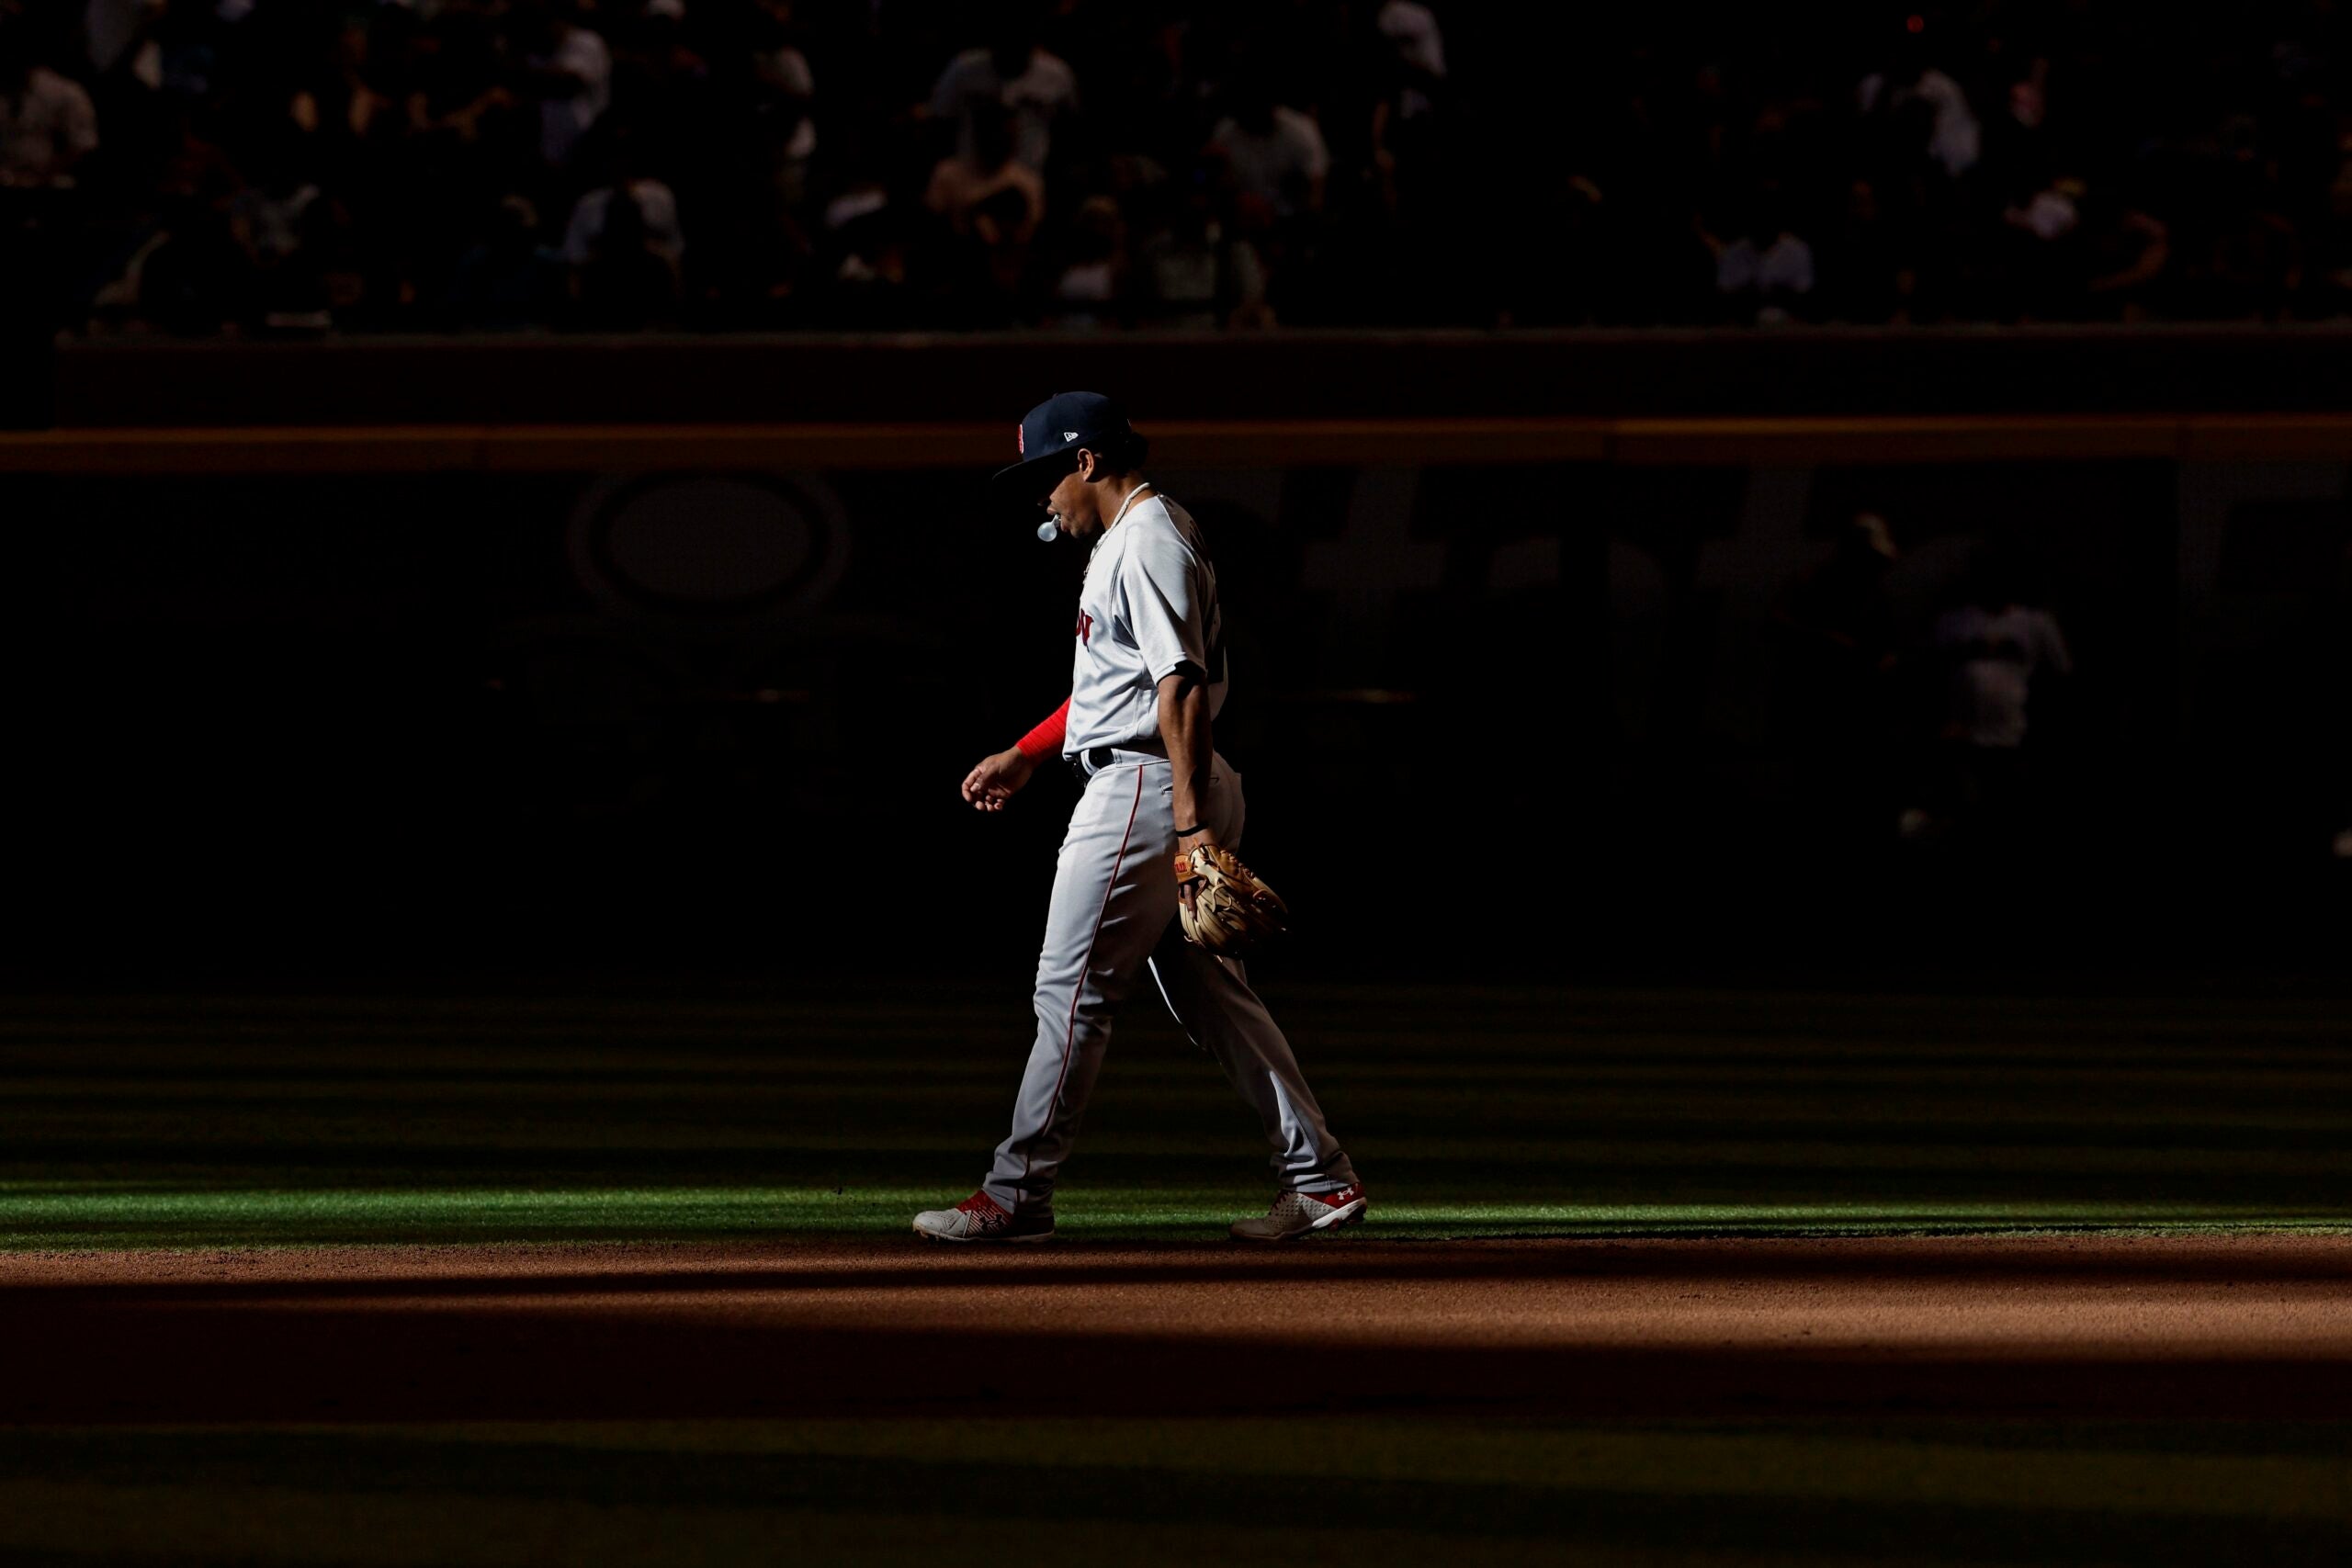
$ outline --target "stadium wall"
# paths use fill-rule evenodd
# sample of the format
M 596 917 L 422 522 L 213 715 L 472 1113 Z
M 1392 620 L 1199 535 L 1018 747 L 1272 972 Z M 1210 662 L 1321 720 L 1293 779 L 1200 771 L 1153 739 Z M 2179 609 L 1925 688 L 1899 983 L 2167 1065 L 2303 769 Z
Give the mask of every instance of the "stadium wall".
M 1083 385 L 1125 395 L 1150 421 L 1765 417 L 1914 414 L 2088 415 L 2350 412 L 2343 368 L 2352 355 L 2352 327 L 2221 326 L 1360 333 L 830 336 L 390 338 L 304 343 L 123 340 L 71 343 L 56 356 L 51 423 L 63 427 L 371 424 L 1010 423 L 1005 409 L 1041 390 Z
M 1441 853 L 1468 917 L 1421 953 L 1543 964 L 1613 953 L 1926 951 L 1966 934 L 2030 953 L 2018 922 L 2098 931 L 2117 945 L 2269 940 L 2329 885 L 2328 840 L 2352 806 L 2347 475 L 2339 413 L 2177 404 L 2168 412 L 1772 412 L 1459 413 L 1393 372 L 1380 405 L 1341 378 L 1295 378 L 1287 416 L 1216 412 L 1205 381 L 1169 400 L 1153 474 L 1204 518 L 1225 571 L 1241 685 L 1219 739 L 1250 776 L 1254 845 L 1308 895 L 1307 962 L 1372 952 L 1396 854 Z M 431 345 L 98 346 L 61 355 L 60 406 L 117 416 L 0 436 L 0 485 L 25 595 L 8 627 L 23 886 L 44 942 L 95 931 L 134 951 L 182 951 L 191 930 L 252 955 L 322 943 L 341 960 L 483 943 L 569 953 L 665 942 L 774 955 L 849 946 L 910 878 L 967 899 L 974 863 L 1006 866 L 1008 903 L 1041 897 L 1066 783 L 1045 780 L 1036 809 L 990 822 L 956 805 L 954 780 L 1058 700 L 1076 559 L 973 509 L 973 477 L 1001 458 L 1004 426 L 907 367 L 956 361 L 991 415 L 1018 375 L 984 387 L 967 344 L 872 355 L 910 393 L 809 425 L 782 394 L 725 423 L 705 390 L 638 423 L 625 376 L 591 398 L 537 356 L 575 346 L 516 344 L 461 352 Z M 1781 597 L 1827 558 L 1838 525 L 1865 507 L 1888 515 L 1904 553 L 1886 582 L 1891 611 L 1914 644 L 1988 547 L 2030 558 L 2077 664 L 2037 744 L 2047 789 L 2030 849 L 1992 868 L 1894 844 L 1883 798 L 1866 823 L 1822 795 L 1819 750 L 1792 722 Z M 740 368 L 804 345 L 662 344 L 644 351 L 684 367 L 703 347 Z M 427 366 L 447 396 L 426 412 L 386 389 Z M 1064 376 L 1042 357 L 1014 367 L 1044 388 L 1091 377 L 1092 345 Z M 778 902 L 776 887 L 817 872 L 825 909 Z M 1018 921 L 971 939 L 1017 954 L 1035 936 Z M 525 385 L 604 421 L 565 425 Z M 1236 374 L 1237 400 L 1263 406 L 1269 389 Z

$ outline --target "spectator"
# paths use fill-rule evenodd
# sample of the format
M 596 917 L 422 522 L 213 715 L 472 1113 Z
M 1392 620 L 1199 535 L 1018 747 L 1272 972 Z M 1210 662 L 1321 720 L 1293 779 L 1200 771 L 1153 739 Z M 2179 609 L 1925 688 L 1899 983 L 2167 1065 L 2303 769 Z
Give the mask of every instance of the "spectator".
M 833 254 L 828 303 L 831 319 L 852 330 L 899 330 L 915 324 L 912 254 L 917 243 L 906 215 L 875 190 L 860 190 L 834 202 L 828 209 L 828 243 Z
M 674 256 L 648 218 L 648 203 L 639 199 L 622 199 L 618 190 L 606 192 L 600 220 L 587 237 L 587 254 L 573 278 L 579 326 L 591 331 L 628 332 L 675 324 L 678 276 Z
M 2076 204 L 2083 192 L 2080 181 L 2060 177 L 2029 197 L 2023 205 L 2012 205 L 2004 213 L 2005 221 L 2044 243 L 2059 241 L 2075 230 L 2080 219 Z
M 1008 110 L 1015 119 L 1014 156 L 1032 171 L 1046 168 L 1057 122 L 1077 111 L 1079 84 L 1066 62 L 1037 46 L 1033 27 L 1022 6 L 1008 4 L 1000 14 L 994 40 L 987 47 L 964 51 L 943 71 L 933 88 L 928 107 L 933 119 L 956 126 L 956 154 L 969 159 L 976 155 L 977 127 L 985 114 Z
M 1372 107 L 1369 129 L 1370 155 L 1384 208 L 1392 219 L 1414 223 L 1423 218 L 1422 197 L 1443 181 L 1445 159 L 1440 138 L 1437 106 L 1447 74 L 1442 39 L 1433 13 L 1415 0 L 1386 0 L 1376 16 L 1375 28 L 1388 50 L 1385 90 Z
M 1322 210 L 1330 158 L 1314 117 L 1277 102 L 1273 87 L 1261 75 L 1252 74 L 1243 80 L 1235 92 L 1232 112 L 1216 124 L 1209 144 L 1225 161 L 1236 194 L 1247 210 L 1254 209 L 1277 220 Z
M 1915 52 L 1905 66 L 1866 76 L 1856 90 L 1859 107 L 1866 117 L 1883 108 L 1906 124 L 1917 124 L 1925 133 L 1919 152 L 1946 175 L 1957 178 L 1975 166 L 1982 152 L 1983 130 L 1963 89 L 1954 78 Z
M 1715 242 L 1717 291 L 1737 319 L 1769 324 L 1792 319 L 1806 303 L 1816 283 L 1812 246 L 1792 230 L 1778 204 L 1765 205 L 1758 220 L 1729 243 Z
M 1396 109 L 1399 119 L 1418 119 L 1433 112 L 1435 93 L 1447 75 L 1442 36 L 1436 18 L 1430 7 L 1414 0 L 1386 0 L 1377 14 L 1374 26 L 1392 47 L 1403 85 L 1403 96 Z
M 155 19 L 154 0 L 86 0 L 81 20 L 85 52 L 93 69 L 101 73 L 110 72 L 149 45 L 148 35 Z M 157 78 L 157 73 L 152 70 L 147 73 L 150 86 Z
M 1111 324 L 1126 286 L 1127 261 L 1124 220 L 1117 202 L 1110 196 L 1094 196 L 1081 205 L 1072 222 L 1067 254 L 1052 288 L 1046 324 L 1066 329 L 1091 329 Z
M 247 319 L 253 301 L 253 267 L 236 241 L 229 214 L 236 191 L 233 175 L 223 164 L 188 159 L 182 186 L 170 197 L 158 241 L 141 254 L 136 277 L 138 314 L 150 327 L 180 335 L 209 335 Z
M 633 223 L 634 243 L 641 243 L 674 268 L 683 257 L 684 244 L 679 223 L 676 197 L 667 184 L 632 171 L 613 182 L 582 194 L 574 207 L 567 223 L 561 254 L 564 261 L 575 267 L 586 265 L 595 255 L 602 235 L 616 220 Z
M 925 196 L 925 206 L 945 219 L 957 235 L 968 235 L 983 226 L 982 240 L 992 245 L 1007 240 L 1025 246 L 1046 211 L 1045 182 L 1035 168 L 1019 157 L 1015 117 L 1002 110 L 975 114 L 969 148 L 940 161 L 934 168 Z M 1001 193 L 1012 193 L 1020 198 L 1009 208 L 994 200 Z M 998 220 L 1009 214 L 1013 219 L 1009 228 Z
M 2122 201 L 2105 192 L 2086 193 L 2084 223 L 2088 276 L 2079 287 L 2087 293 L 2086 306 L 2098 315 L 2124 320 L 2141 320 L 2158 300 L 2157 287 L 2172 256 L 2169 227 L 2141 206 Z
M 1779 600 L 1772 614 L 1786 641 L 1781 667 L 1782 723 L 1795 750 L 1799 794 L 1826 836 L 1883 834 L 1893 801 L 1889 759 L 1891 684 L 1896 662 L 1894 625 L 1884 579 L 1898 552 L 1884 516 L 1863 510 L 1841 526 L 1830 558 Z
M 2071 657 L 2056 619 L 2045 609 L 2030 606 L 2018 564 L 1990 551 L 1977 562 L 1964 602 L 1937 618 L 1931 637 L 1931 655 L 1941 672 L 1941 716 L 1936 730 L 1936 762 L 1928 784 L 1931 804 L 1909 808 L 1902 816 L 1905 837 L 1923 837 L 1951 826 L 2000 829 L 2016 828 L 2031 803 L 2030 720 L 2051 682 L 2071 674 Z
M 1141 276 L 1140 315 L 1151 325 L 1204 329 L 1222 327 L 1261 328 L 1275 324 L 1267 299 L 1268 274 L 1261 254 L 1248 239 L 1230 234 L 1216 202 L 1216 185 L 1206 169 L 1196 169 L 1162 198 L 1167 210 L 1139 248 L 1137 269 Z
M 2012 309 L 2002 313 L 2033 319 L 2063 319 L 2081 292 L 2079 274 L 2082 263 L 2079 205 L 2086 192 L 2080 181 L 2062 175 L 2049 182 L 2020 203 L 2012 203 L 2002 214 L 2013 238 L 2008 250 L 2016 289 Z
M 462 329 L 501 332 L 521 331 L 548 319 L 555 292 L 552 260 L 540 245 L 537 211 L 526 198 L 512 195 L 500 203 L 488 232 L 463 254 L 453 270 L 445 304 L 447 324 Z M 591 250 L 611 231 L 609 223 L 600 226 Z
M 1996 559 L 1981 568 L 1968 602 L 1942 615 L 1936 624 L 1933 642 L 1951 668 L 1945 736 L 1973 746 L 2007 750 L 2022 746 L 2027 735 L 2030 701 L 2036 677 L 2068 675 L 2072 663 L 2057 623 L 2048 611 L 2024 605 L 2015 568 Z
M 753 61 L 759 93 L 757 113 L 765 142 L 770 147 L 775 191 L 786 207 L 797 208 L 805 197 L 808 171 L 819 147 L 815 115 L 816 80 L 807 56 L 794 43 L 791 0 L 760 0 L 766 27 Z
M 603 36 L 580 22 L 569 0 L 526 0 L 524 36 L 530 83 L 540 102 L 540 152 L 546 164 L 559 168 L 568 164 L 580 141 L 608 107 L 613 66 L 610 51 Z
M 1871 685 L 1892 668 L 1895 649 L 1893 623 L 1883 585 L 1887 570 L 1900 555 L 1884 515 L 1863 509 L 1853 513 L 1837 532 L 1832 557 L 1774 605 L 1774 621 L 1792 633 L 1803 658 L 1822 660 L 1823 681 L 1804 684 L 1825 686 L 1848 694 Z
M 495 42 L 472 14 L 452 10 L 435 17 L 428 68 L 410 93 L 406 106 L 410 135 L 419 139 L 445 136 L 460 144 L 482 141 L 486 120 L 514 103 L 501 75 Z
M 964 328 L 1012 326 L 1019 313 L 1032 246 L 1046 209 L 1042 178 L 1016 156 L 1014 117 L 999 109 L 976 116 L 974 156 L 945 158 L 934 170 L 924 203 L 945 230 L 945 239 L 933 247 L 919 281 L 930 300 L 937 325 Z
M 284 118 L 272 128 L 273 139 L 285 148 L 288 163 L 315 179 L 349 172 L 357 148 L 399 135 L 394 98 L 373 85 L 369 73 L 369 32 L 363 26 L 342 28 L 329 59 L 305 69 L 284 96 Z
M 62 189 L 74 186 L 77 166 L 99 145 L 98 125 L 90 96 L 77 84 L 34 58 L 22 22 L 0 28 L 0 186 L 20 189 Z
M 1905 246 L 1884 214 L 1876 187 L 1870 180 L 1856 180 L 1849 188 L 1842 223 L 1826 250 L 1822 264 L 1823 313 L 1829 320 L 1858 322 L 1893 321 L 1905 319 L 1917 278 L 1905 260 Z
M 259 277 L 259 319 L 388 329 L 440 320 L 513 234 L 509 196 L 543 213 L 567 268 L 587 265 L 616 143 L 634 145 L 641 222 L 700 325 L 845 325 L 897 319 L 1026 321 L 1175 321 L 1295 324 L 1534 324 L 2333 317 L 2352 299 L 2352 168 L 2338 134 L 2352 102 L 2338 29 L 2245 6 L 2191 34 L 2151 34 L 2120 55 L 2098 29 L 2026 25 L 2017 6 L 1899 16 L 1888 33 L 1796 17 L 1764 51 L 1644 13 L 1590 49 L 1589 18 L 1535 6 L 1471 38 L 1445 39 L 1432 0 L 1288 0 L 1208 9 L 992 2 L 986 46 L 956 53 L 944 30 L 971 7 L 898 0 L 876 6 L 745 0 L 0 0 L 0 183 L 15 234 L 41 233 L 51 311 L 114 321 L 135 310 L 132 257 L 185 262 L 191 217 L 174 170 L 193 133 L 233 166 L 227 227 Z M 1154 193 L 1131 171 L 1182 169 L 1206 152 L 1226 189 Z M 1016 179 L 979 148 L 984 127 L 1010 115 Z M 1752 214 L 1708 237 L 1693 213 Z M 50 46 L 78 18 L 73 71 Z M 1081 76 L 1101 101 L 1077 119 Z M 547 325 L 573 313 L 559 288 Z
M 266 327 L 309 327 L 325 324 L 317 319 L 305 281 L 296 277 L 301 268 L 293 265 L 305 234 L 304 216 L 322 195 L 319 185 L 301 178 L 289 164 L 256 170 L 256 178 L 230 199 L 229 215 L 232 233 L 244 253 L 253 274 L 255 296 Z M 304 299 L 300 306 L 288 306 L 289 293 Z
M 239 233 L 254 269 L 255 301 L 261 328 L 271 333 L 317 333 L 334 326 L 334 292 L 329 288 L 328 262 L 333 257 L 350 265 L 349 247 L 342 243 L 348 230 L 348 215 L 314 186 L 304 186 L 308 199 L 266 202 L 262 221 L 253 220 L 254 208 L 242 197 Z M 347 304 L 365 290 L 345 288 L 341 296 Z
M 2008 85 L 2005 106 L 1988 118 L 1983 130 L 1981 164 L 2002 187 L 2015 193 L 2045 184 L 2060 154 L 2049 130 L 2049 61 L 2037 58 Z

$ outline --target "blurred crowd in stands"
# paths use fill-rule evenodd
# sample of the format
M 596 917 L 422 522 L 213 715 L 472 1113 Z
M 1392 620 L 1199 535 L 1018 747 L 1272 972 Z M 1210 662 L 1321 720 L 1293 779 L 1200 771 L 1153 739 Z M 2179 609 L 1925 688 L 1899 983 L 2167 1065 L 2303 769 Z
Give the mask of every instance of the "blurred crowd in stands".
M 2074 661 L 2034 561 L 2012 549 L 1981 547 L 1926 626 L 1905 627 L 1888 594 L 1887 579 L 1900 553 L 1885 516 L 1863 510 L 1840 527 L 1833 555 L 1781 594 L 1771 611 L 1781 639 L 1779 714 L 1799 767 L 1799 793 L 1815 813 L 1804 828 L 1819 840 L 1868 841 L 1892 829 L 1910 842 L 1957 838 L 1972 849 L 2035 832 L 2053 728 L 2064 739 L 2065 694 Z
M 2181 9 L 2100 0 L 1986 0 L 1973 6 L 1547 7 L 1476 0 L 0 0 L 0 201 L 15 265 L 73 330 L 184 333 L 571 329 L 1649 325 L 1735 322 L 2333 319 L 2352 305 L 2352 25 L 2335 0 Z

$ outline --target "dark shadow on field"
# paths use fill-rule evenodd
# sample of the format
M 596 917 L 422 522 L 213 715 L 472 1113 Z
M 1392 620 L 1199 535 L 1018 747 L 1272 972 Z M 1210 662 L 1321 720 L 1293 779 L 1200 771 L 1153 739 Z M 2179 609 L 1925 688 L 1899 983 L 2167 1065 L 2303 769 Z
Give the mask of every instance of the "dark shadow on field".
M 78 1304 L 70 1316 L 7 1312 L 7 1342 L 43 1348 L 0 1392 L 0 1425 L 283 1421 L 612 1420 L 904 1415 L 1181 1416 L 1432 1412 L 1609 1419 L 1794 1415 L 2327 1420 L 2352 1417 L 2352 1363 L 2327 1358 L 1888 1356 L 1767 1348 L 1643 1350 L 1612 1346 L 1496 1349 L 1208 1337 L 1148 1338 L 1095 1332 L 820 1328 L 619 1311 L 315 1311 L 306 1306 L 183 1307 L 168 1314 Z
M 1685 1115 L 1674 1120 L 1577 1115 L 1544 1106 L 1483 1115 L 1487 1134 L 1513 1146 L 1508 1155 L 1464 1148 L 1381 1148 L 1383 1169 L 1454 1185 L 1536 1180 L 1565 1190 L 1626 1181 L 1623 1150 L 1634 1150 L 1640 1172 L 1656 1184 L 1687 1149 L 1741 1145 L 1739 1169 L 1781 1184 L 1810 1174 L 1815 1189 L 1844 1190 L 1839 1179 L 1859 1176 L 1932 1188 L 1989 1179 L 2053 1178 L 2079 1184 L 2132 1174 L 2278 1190 L 2297 1179 L 2352 1177 L 2346 1126 L 2208 1125 L 2184 1113 L 2166 1122 L 2110 1126 L 2093 1119 L 2026 1127 L 1950 1114 L 1936 1122 L 1883 1118 L 1860 1127 L 1846 1120 Z M 430 1187 L 550 1169 L 572 1175 L 783 1182 L 850 1166 L 882 1182 L 912 1159 L 961 1167 L 970 1161 L 972 1137 L 943 1133 L 926 1143 L 903 1138 L 888 1149 L 801 1147 L 780 1133 L 763 1139 L 718 1137 L 691 1149 L 632 1140 L 485 1144 L 424 1148 L 391 1137 L 314 1139 L 283 1124 L 266 1135 L 187 1137 L 187 1109 L 160 1103 L 131 1117 L 118 1100 L 105 1109 L 119 1123 L 80 1139 L 24 1137 L 0 1151 L 0 1179 L 38 1179 L 62 1170 L 138 1171 L 158 1181 L 198 1178 L 211 1185 L 299 1186 L 345 1172 L 379 1183 Z M 1161 1181 L 1189 1182 L 1250 1172 L 1250 1163 L 1224 1151 L 1088 1149 L 1089 1168 L 1124 1184 L 1172 1169 Z M 1999 1156 L 2044 1150 L 2086 1156 L 2082 1168 L 2003 1171 Z M 1375 1126 L 1372 1145 L 1413 1136 L 1407 1126 Z M 486 1122 L 505 1109 L 479 1107 L 484 1138 L 513 1130 Z M 2199 1156 L 2235 1157 L 2224 1171 L 2199 1168 Z M 30 1096 L 11 1095 L 21 1114 L 36 1109 Z M 710 1114 L 741 1115 L 741 1102 Z
M 739 1261 L 626 1270 L 598 1268 L 435 1273 L 432 1255 L 385 1258 L 381 1275 L 110 1283 L 16 1278 L 6 1287 L 13 1296 L 96 1307 L 331 1303 L 532 1298 L 733 1295 L 746 1292 L 799 1296 L 880 1291 L 954 1295 L 978 1288 L 1189 1287 L 1368 1282 L 1459 1286 L 1521 1282 L 1599 1281 L 1724 1286 L 1800 1281 L 1881 1288 L 1955 1280 L 1989 1292 L 2055 1284 L 2261 1287 L 2336 1285 L 2352 1292 L 2352 1246 L 2284 1258 L 2232 1248 L 2225 1241 L 2195 1255 L 2173 1246 L 2130 1257 L 2130 1240 L 2082 1233 L 2082 1248 L 2032 1250 L 1914 1237 L 1720 1245 L 1717 1238 L 1586 1240 L 1551 1246 L 1526 1240 L 1430 1242 L 1339 1238 L 1274 1250 L 1214 1241 L 1163 1244 L 1054 1242 L 1050 1254 L 944 1248 L 912 1237 L 819 1243 L 820 1258 L 791 1243 L 732 1247 Z
M 1552 1543 L 1562 1552 L 1633 1548 L 1644 1562 L 1701 1554 L 1705 1562 L 1790 1561 L 1781 1549 L 1799 1541 L 1814 1560 L 1838 1562 L 2310 1563 L 2341 1560 L 2346 1529 L 2328 1518 L 2263 1518 L 2226 1495 L 2194 1511 L 2132 1513 L 2007 1501 L 1935 1502 L 1819 1494 L 1797 1477 L 1772 1487 L 1692 1472 L 1650 1490 L 1598 1482 L 1567 1467 L 1542 1481 L 1450 1481 L 1407 1473 L 1302 1478 L 1215 1463 L 1219 1426 L 1204 1426 L 1191 1465 L 1030 1463 L 992 1447 L 1001 1437 L 978 1426 L 961 1433 L 971 1452 L 955 1460 L 810 1452 L 674 1451 L 654 1439 L 601 1449 L 542 1441 L 469 1441 L 371 1431 L 157 1434 L 102 1431 L 0 1435 L 0 1475 L 77 1484 L 140 1486 L 163 1474 L 233 1507 L 243 1487 L 301 1485 L 318 1492 L 671 1509 L 682 1561 L 713 1560 L 692 1551 L 699 1511 L 748 1510 L 776 1520 L 829 1516 L 849 1521 L 918 1513 L 939 1520 L 944 1545 L 970 1522 L 1023 1521 L 1043 1531 L 1100 1521 L 1136 1530 L 1233 1519 L 1264 1529 L 1395 1531 L 1409 1542 L 1442 1534 L 1500 1551 L 1514 1540 Z M 1299 1423 L 1302 1446 L 1326 1439 L 1312 1422 Z M 975 1561 L 951 1545 L 940 1562 Z

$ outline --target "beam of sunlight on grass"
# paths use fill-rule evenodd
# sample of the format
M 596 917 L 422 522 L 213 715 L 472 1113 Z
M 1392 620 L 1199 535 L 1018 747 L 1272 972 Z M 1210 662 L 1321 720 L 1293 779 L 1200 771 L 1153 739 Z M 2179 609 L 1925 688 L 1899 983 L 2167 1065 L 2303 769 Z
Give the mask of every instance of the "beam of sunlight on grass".
M 931 1190 L 746 1186 L 413 1190 L 177 1190 L 101 1188 L 71 1190 L 31 1182 L 0 1185 L 0 1247 L 9 1249 L 502 1240 L 688 1239 L 763 1235 L 899 1233 L 916 1210 L 949 1201 L 956 1195 Z M 2010 1201 L 1960 1200 L 1778 1203 L 1573 1203 L 1408 1201 L 1379 1204 L 1361 1236 L 1396 1238 L 1709 1235 L 1851 1235 L 2056 1229 L 2352 1229 L 2352 1210 L 2326 1207 L 2299 1212 L 2256 1205 L 2155 1201 Z M 1059 1204 L 1059 1226 L 1071 1239 L 1210 1238 L 1261 1201 L 1246 1190 L 1128 1188 L 1069 1190 Z

